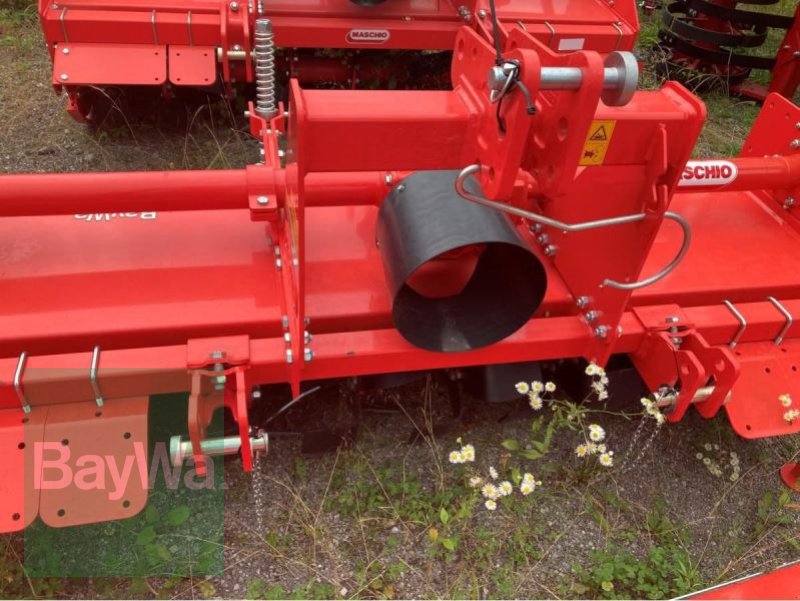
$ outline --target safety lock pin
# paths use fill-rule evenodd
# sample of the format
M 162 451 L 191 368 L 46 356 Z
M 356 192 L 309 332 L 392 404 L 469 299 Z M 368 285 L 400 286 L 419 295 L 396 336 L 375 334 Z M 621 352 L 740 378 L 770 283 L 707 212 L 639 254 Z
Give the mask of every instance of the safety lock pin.
M 99 359 L 101 350 L 99 346 L 94 346 L 90 370 L 90 381 L 95 396 L 97 407 L 103 407 L 104 401 L 102 393 L 100 389 L 97 377 L 98 375 Z
M 27 352 L 22 352 L 19 357 L 14 376 L 13 384 L 22 407 L 23 412 L 27 414 L 31 412 L 31 407 L 27 400 L 25 395 L 22 381 L 28 357 Z
M 766 298 L 768 299 L 786 319 L 786 323 L 782 328 L 776 339 L 774 340 L 774 344 L 779 345 L 782 343 L 793 323 L 793 318 L 791 314 L 776 298 L 770 296 Z

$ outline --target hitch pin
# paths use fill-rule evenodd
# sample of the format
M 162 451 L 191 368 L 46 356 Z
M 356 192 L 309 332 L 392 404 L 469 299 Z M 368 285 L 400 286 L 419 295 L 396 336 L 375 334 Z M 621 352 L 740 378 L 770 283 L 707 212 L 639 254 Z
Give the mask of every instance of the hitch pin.
M 28 357 L 27 352 L 22 352 L 20 356 L 16 367 L 13 384 L 22 407 L 23 412 L 27 414 L 31 412 L 31 408 L 26 398 L 22 382 L 23 377 Z
M 99 407 L 103 407 L 104 401 L 97 378 L 98 372 L 100 354 L 101 350 L 99 346 L 94 346 L 90 370 L 90 380 L 95 397 L 97 406 Z

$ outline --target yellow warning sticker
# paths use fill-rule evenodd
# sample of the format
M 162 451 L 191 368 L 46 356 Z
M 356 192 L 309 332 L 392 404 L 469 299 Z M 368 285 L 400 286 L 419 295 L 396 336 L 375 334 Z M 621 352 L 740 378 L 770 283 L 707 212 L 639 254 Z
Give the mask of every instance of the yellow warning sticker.
M 616 120 L 595 120 L 591 124 L 582 153 L 579 164 L 583 166 L 598 166 L 604 163 L 608 148 L 614 132 L 616 124 Z

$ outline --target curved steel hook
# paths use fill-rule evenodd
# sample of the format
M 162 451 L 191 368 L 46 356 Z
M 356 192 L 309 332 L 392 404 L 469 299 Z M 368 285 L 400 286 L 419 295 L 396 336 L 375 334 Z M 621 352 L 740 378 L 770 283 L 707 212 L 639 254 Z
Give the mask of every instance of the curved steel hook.
M 463 198 L 478 204 L 567 232 L 577 232 L 642 221 L 647 217 L 645 213 L 633 214 L 572 224 L 565 223 L 539 214 L 485 198 L 467 191 L 464 186 L 467 178 L 479 172 L 482 167 L 478 164 L 472 164 L 463 169 L 456 178 L 455 185 L 456 192 Z M 604 280 L 602 285 L 621 290 L 634 290 L 648 286 L 660 280 L 673 271 L 685 256 L 688 251 L 691 240 L 691 229 L 689 223 L 679 214 L 667 210 L 663 217 L 677 222 L 683 230 L 684 239 L 677 255 L 665 268 L 652 276 L 638 282 L 626 283 L 608 279 Z

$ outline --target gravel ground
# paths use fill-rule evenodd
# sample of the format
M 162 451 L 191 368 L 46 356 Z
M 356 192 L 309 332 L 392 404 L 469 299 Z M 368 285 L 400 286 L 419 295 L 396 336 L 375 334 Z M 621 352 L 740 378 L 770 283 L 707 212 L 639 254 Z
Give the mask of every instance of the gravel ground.
M 574 588 L 574 563 L 590 568 L 594 550 L 626 550 L 643 559 L 656 539 L 650 515 L 666 516 L 680 541 L 698 570 L 698 583 L 711 584 L 800 558 L 800 506 L 796 497 L 778 508 L 781 489 L 777 472 L 783 462 L 800 454 L 799 438 L 749 442 L 733 436 L 722 415 L 709 423 L 692 414 L 681 423 L 662 428 L 637 462 L 639 447 L 628 453 L 626 445 L 641 424 L 638 418 L 599 414 L 616 451 L 619 468 L 578 480 L 565 466 L 574 465 L 575 437 L 568 431 L 558 433 L 546 461 L 521 464 L 543 480 L 541 490 L 515 508 L 491 513 L 480 508 L 451 526 L 426 518 L 426 506 L 440 501 L 436 491 L 461 482 L 458 470 L 442 460 L 459 435 L 476 446 L 481 470 L 515 461 L 498 444 L 506 438 L 524 439 L 532 421 L 529 412 L 496 405 L 474 407 L 475 418 L 436 437 L 409 444 L 414 427 L 404 411 L 366 414 L 357 445 L 322 455 L 303 456 L 296 439 L 276 439 L 268 459 L 260 462 L 253 474 L 244 474 L 238 461 L 224 462 L 224 522 L 214 501 L 194 509 L 189 522 L 197 539 L 215 529 L 207 524 L 220 520 L 224 560 L 216 577 L 60 580 L 42 593 L 35 582 L 15 593 L 17 582 L 0 580 L 0 596 L 26 595 L 38 589 L 45 597 L 217 597 L 222 598 L 299 596 L 370 597 L 579 597 L 595 593 Z M 212 103 L 167 110 L 156 119 L 132 121 L 98 132 L 75 123 L 64 113 L 64 102 L 48 87 L 49 65 L 34 25 L 24 24 L 0 33 L 0 173 L 238 167 L 257 160 L 257 149 L 237 111 Z M 417 416 L 425 398 L 445 401 L 440 387 L 415 384 L 385 396 Z M 742 471 L 739 480 L 713 477 L 696 454 L 728 457 L 737 453 Z M 378 492 L 378 499 L 354 514 L 346 504 L 349 489 Z M 443 553 L 435 542 L 431 527 L 460 536 L 455 553 Z M 397 497 L 384 489 L 392 478 L 421 484 L 403 492 L 399 508 L 393 504 Z M 94 530 L 91 535 L 99 547 L 119 531 Z M 10 550 L 22 545 L 20 538 L 3 538 Z M 416 514 L 405 506 L 419 500 L 421 509 Z M 522 532 L 527 540 L 514 540 L 514 531 Z M 157 506 L 168 512 L 169 501 Z

